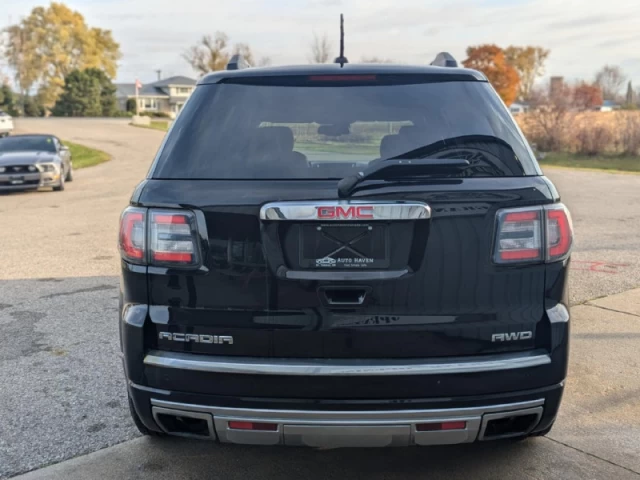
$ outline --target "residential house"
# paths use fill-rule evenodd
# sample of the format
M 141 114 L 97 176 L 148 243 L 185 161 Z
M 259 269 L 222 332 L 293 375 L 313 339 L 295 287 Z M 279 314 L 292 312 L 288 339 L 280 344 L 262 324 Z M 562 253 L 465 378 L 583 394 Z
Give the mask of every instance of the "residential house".
M 196 80 L 183 76 L 175 76 L 158 80 L 152 83 L 143 84 L 138 93 L 138 112 L 162 112 L 167 114 L 173 118 L 180 111 L 187 99 L 193 91 L 197 82 Z M 116 88 L 116 95 L 120 109 L 126 111 L 128 99 L 136 99 L 135 83 L 115 84 Z
M 603 105 L 598 105 L 594 107 L 595 112 L 596 111 L 605 112 L 609 112 L 620 109 L 622 107 L 621 106 L 610 100 L 604 100 L 602 104 Z

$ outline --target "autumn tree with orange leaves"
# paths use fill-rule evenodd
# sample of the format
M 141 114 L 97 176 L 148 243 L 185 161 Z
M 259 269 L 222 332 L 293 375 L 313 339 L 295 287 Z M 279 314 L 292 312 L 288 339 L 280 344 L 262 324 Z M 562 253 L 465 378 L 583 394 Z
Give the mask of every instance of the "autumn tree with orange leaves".
M 583 110 L 587 110 L 603 104 L 603 96 L 601 88 L 599 86 L 590 84 L 584 82 L 575 86 L 573 90 L 573 100 L 576 108 Z
M 481 71 L 485 74 L 504 102 L 509 106 L 516 98 L 520 82 L 520 78 L 515 68 L 507 62 L 504 51 L 496 45 L 488 44 L 468 47 L 466 52 L 468 58 L 462 62 L 465 67 Z

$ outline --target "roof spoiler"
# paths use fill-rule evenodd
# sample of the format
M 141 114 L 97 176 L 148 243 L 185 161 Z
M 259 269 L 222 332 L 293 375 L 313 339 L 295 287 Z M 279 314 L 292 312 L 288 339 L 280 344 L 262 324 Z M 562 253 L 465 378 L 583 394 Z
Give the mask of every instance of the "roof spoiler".
M 434 66 L 445 67 L 458 67 L 458 63 L 452 55 L 447 52 L 441 52 L 437 54 L 437 55 L 430 65 Z
M 226 70 L 237 70 L 244 69 L 252 67 L 245 59 L 241 54 L 234 54 L 226 65 Z

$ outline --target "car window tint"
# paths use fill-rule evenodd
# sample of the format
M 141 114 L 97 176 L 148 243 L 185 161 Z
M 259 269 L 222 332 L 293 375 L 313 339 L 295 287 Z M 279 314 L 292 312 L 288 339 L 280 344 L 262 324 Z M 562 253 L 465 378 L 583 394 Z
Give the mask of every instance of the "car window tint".
M 341 178 L 366 167 L 368 163 L 393 157 L 429 144 L 428 157 L 469 159 L 473 167 L 462 172 L 467 176 L 518 176 L 540 174 L 537 164 L 524 138 L 502 102 L 487 82 L 459 81 L 403 85 L 335 86 L 289 86 L 226 84 L 199 86 L 182 111 L 159 154 L 152 174 L 153 178 L 250 178 L 266 179 L 311 178 Z

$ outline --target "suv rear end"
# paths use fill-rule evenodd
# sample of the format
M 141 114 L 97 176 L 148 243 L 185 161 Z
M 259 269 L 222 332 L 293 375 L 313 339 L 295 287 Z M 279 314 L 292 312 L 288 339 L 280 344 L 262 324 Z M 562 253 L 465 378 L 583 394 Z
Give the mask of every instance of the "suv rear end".
M 552 183 L 542 175 L 531 150 L 494 90 L 480 73 L 459 68 L 326 65 L 219 72 L 202 79 L 165 139 L 146 180 L 139 185 L 122 217 L 120 239 L 122 262 L 120 333 L 133 418 L 143 433 L 183 435 L 241 444 L 329 446 L 367 446 L 451 444 L 546 433 L 552 426 L 560 404 L 567 367 L 569 324 L 566 284 L 572 233 L 570 218 Z M 357 179 L 347 191 L 337 189 L 343 178 Z M 451 162 L 461 168 L 429 168 Z M 383 168 L 398 164 L 388 176 Z

